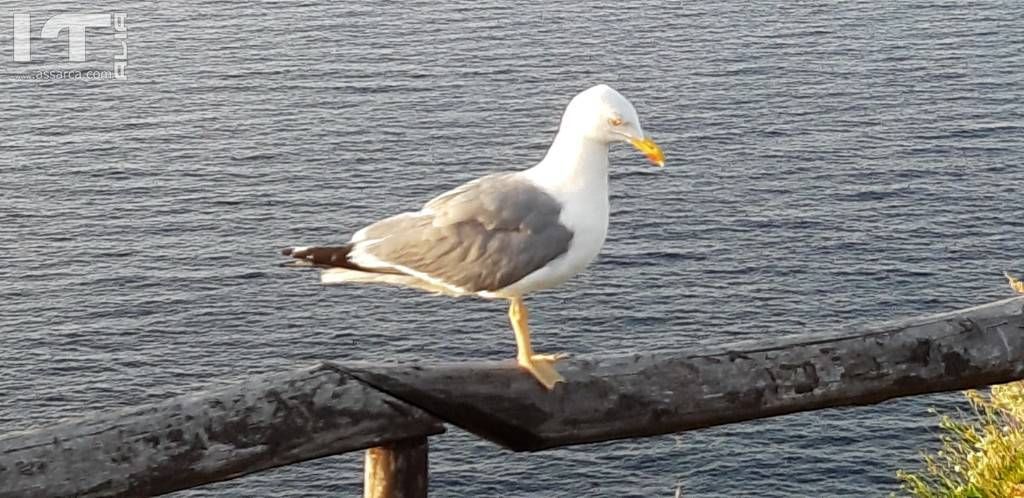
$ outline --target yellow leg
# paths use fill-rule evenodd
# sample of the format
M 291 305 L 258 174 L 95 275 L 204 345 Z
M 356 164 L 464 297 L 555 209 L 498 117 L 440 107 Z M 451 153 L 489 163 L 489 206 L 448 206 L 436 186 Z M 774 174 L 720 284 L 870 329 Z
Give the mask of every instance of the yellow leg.
M 517 346 L 517 363 L 532 375 L 546 388 L 551 391 L 558 382 L 564 382 L 564 378 L 560 375 L 554 367 L 555 363 L 565 355 L 538 355 L 533 352 L 530 339 L 530 333 L 528 323 L 528 313 L 521 298 L 510 298 L 509 316 L 515 335 Z
M 1014 277 L 1007 272 L 1004 271 L 1004 275 L 1008 280 L 1010 287 L 1015 291 L 1019 293 L 1024 294 L 1024 281 L 1021 280 Z

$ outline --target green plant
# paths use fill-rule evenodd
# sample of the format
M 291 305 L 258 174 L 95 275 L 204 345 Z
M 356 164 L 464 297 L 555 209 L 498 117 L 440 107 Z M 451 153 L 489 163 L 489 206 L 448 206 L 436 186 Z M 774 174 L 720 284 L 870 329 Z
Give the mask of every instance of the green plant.
M 966 416 L 961 412 L 957 417 L 943 416 L 940 421 L 942 448 L 936 453 L 923 455 L 924 468 L 920 472 L 898 471 L 903 491 L 920 498 L 1024 498 L 1024 381 L 993 387 L 988 395 L 975 391 L 965 392 L 973 413 Z

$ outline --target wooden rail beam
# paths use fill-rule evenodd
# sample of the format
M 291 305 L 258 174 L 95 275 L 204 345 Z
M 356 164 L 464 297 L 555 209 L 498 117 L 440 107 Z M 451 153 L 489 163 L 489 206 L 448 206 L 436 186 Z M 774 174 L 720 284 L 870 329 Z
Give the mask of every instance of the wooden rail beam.
M 237 477 L 266 469 L 443 432 L 440 422 L 420 410 L 381 393 L 329 366 L 319 366 L 286 373 L 262 376 L 215 391 L 180 397 L 161 403 L 131 409 L 111 411 L 33 431 L 13 433 L 0 437 L 0 498 L 61 497 L 136 497 L 156 495 Z
M 981 306 L 850 331 L 816 330 L 797 335 L 681 352 L 643 353 L 616 357 L 576 358 L 558 364 L 567 382 L 548 392 L 510 363 L 466 363 L 441 366 L 346 368 L 365 382 L 462 428 L 513 450 L 537 450 L 568 445 L 670 433 L 821 408 L 871 404 L 898 397 L 978 387 L 1024 379 L 1024 297 L 1017 297 Z
M 380 496 L 423 496 L 426 479 L 426 436 L 442 432 L 441 419 L 515 450 L 533 450 L 607 440 L 663 434 L 807 410 L 874 403 L 896 397 L 985 386 L 1024 378 L 1024 296 L 972 308 L 846 332 L 827 330 L 693 351 L 648 353 L 613 357 L 569 359 L 558 366 L 568 382 L 549 392 L 509 361 L 423 366 L 340 365 L 328 363 L 298 371 L 258 377 L 238 385 L 132 409 L 112 411 L 43 428 L 0 436 L 0 498 L 50 497 L 147 496 L 183 489 L 318 457 L 369 448 L 367 475 L 384 483 L 406 481 L 406 486 L 369 488 Z

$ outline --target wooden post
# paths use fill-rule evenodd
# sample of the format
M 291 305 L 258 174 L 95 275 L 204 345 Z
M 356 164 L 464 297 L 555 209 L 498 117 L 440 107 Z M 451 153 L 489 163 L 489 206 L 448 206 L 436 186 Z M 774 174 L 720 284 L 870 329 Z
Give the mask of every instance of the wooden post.
M 364 498 L 426 498 L 428 487 L 428 441 L 426 437 L 418 437 L 399 441 L 383 446 L 371 448 L 366 451 L 364 478 Z

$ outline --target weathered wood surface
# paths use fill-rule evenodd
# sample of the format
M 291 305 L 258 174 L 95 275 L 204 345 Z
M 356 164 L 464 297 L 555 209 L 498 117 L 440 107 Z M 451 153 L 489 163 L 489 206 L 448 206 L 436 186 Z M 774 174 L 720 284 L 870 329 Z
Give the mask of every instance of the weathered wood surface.
M 113 411 L 40 429 L 0 436 L 0 498 L 55 497 L 150 496 L 232 478 L 265 469 L 441 432 L 444 426 L 424 412 L 365 386 L 346 374 L 326 365 L 283 374 L 257 377 L 243 383 L 215 391 L 176 398 L 166 402 L 133 409 Z
M 894 397 L 970 388 L 1024 379 L 1024 298 L 1018 297 L 969 309 L 851 331 L 810 331 L 801 335 L 685 352 L 647 353 L 616 357 L 570 359 L 558 365 L 567 382 L 548 392 L 511 363 L 468 363 L 445 366 L 346 369 L 371 385 L 469 431 L 514 450 L 539 450 L 552 447 L 675 432 L 820 408 L 878 403 Z
M 436 366 L 321 365 L 312 369 L 255 378 L 239 385 L 133 409 L 108 412 L 44 428 L 0 436 L 0 498 L 48 496 L 147 496 L 183 489 L 317 457 L 380 446 L 443 431 L 439 418 L 518 451 L 674 432 L 820 408 L 876 403 L 894 397 L 983 386 L 1024 378 L 1024 296 L 974 308 L 853 331 L 810 331 L 806 334 L 692 351 L 651 353 L 614 357 L 569 359 L 558 366 L 568 382 L 549 392 L 510 361 Z
M 383 446 L 367 449 L 364 466 L 364 498 L 426 498 L 428 490 L 428 442 L 426 437 L 420 437 L 387 444 Z

